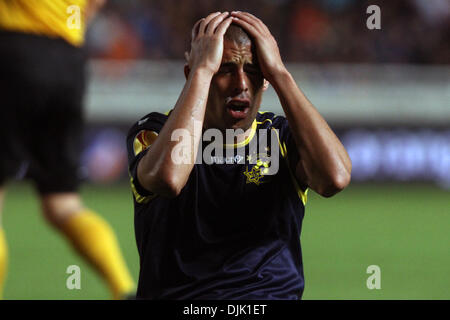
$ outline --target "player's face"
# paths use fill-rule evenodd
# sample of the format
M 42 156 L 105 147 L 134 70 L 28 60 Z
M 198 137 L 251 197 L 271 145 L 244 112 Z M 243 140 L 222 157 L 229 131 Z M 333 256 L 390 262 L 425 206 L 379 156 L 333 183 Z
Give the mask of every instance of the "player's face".
M 257 114 L 262 98 L 264 79 L 257 63 L 257 58 L 252 49 L 251 43 L 237 44 L 236 42 L 225 39 L 222 62 L 219 70 L 214 76 L 211 83 L 205 117 L 205 128 L 216 128 L 220 130 L 230 129 L 239 129 L 247 130 L 251 125 Z

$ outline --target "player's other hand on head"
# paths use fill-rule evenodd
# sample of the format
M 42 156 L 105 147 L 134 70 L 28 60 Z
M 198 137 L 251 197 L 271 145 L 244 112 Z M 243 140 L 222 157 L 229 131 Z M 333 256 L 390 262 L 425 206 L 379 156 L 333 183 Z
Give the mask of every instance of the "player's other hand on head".
M 190 52 L 185 54 L 189 68 L 193 70 L 200 68 L 212 73 L 213 74 L 217 72 L 221 64 L 223 52 L 223 37 L 228 27 L 232 23 L 232 18 L 228 12 L 215 12 L 197 21 L 192 29 L 191 38 L 191 48 Z
M 240 26 L 252 37 L 256 47 L 256 51 L 260 67 L 263 74 L 264 78 L 271 82 L 275 76 L 286 71 L 286 69 L 281 57 L 277 43 L 266 25 L 258 18 L 247 12 L 234 11 L 230 13 L 233 18 L 233 23 Z

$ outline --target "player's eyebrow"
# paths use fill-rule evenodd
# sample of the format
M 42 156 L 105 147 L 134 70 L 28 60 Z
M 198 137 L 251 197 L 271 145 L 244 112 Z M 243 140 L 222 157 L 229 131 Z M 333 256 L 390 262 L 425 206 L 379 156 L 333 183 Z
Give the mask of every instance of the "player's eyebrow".
M 256 63 L 245 63 L 244 66 L 247 67 L 258 69 L 259 69 L 259 65 Z
M 239 64 L 239 63 L 232 61 L 227 61 L 222 63 L 221 62 L 220 68 L 234 67 Z M 244 65 L 244 67 L 255 69 L 259 69 L 259 65 L 257 63 L 249 62 L 245 62 Z
M 238 64 L 236 62 L 228 61 L 226 62 L 221 63 L 220 67 L 233 67 Z

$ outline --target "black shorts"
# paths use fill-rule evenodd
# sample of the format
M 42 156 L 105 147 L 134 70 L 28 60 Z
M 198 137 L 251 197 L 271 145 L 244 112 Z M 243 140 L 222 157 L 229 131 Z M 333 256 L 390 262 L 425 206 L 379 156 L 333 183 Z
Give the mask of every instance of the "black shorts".
M 53 39 L 42 36 L 8 32 L 0 32 L 0 185 L 3 185 L 6 180 L 15 176 L 24 164 L 28 168 L 26 176 L 34 181 L 41 194 L 60 192 L 72 192 L 77 190 L 80 180 L 80 159 L 83 112 L 82 108 L 85 85 L 85 68 L 86 56 L 82 49 L 73 46 L 61 39 Z

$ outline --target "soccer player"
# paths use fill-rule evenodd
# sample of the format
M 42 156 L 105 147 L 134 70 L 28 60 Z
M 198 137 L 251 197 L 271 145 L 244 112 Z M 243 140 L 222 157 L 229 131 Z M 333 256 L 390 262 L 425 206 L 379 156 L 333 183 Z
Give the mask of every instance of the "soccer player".
M 104 1 L 94 0 L 11 0 L 0 2 L 0 143 L 1 147 L 0 166 L 0 211 L 3 203 L 5 182 L 16 174 L 24 161 L 29 164 L 27 176 L 35 183 L 38 191 L 43 213 L 47 221 L 64 235 L 76 251 L 85 258 L 106 281 L 114 299 L 129 297 L 135 286 L 121 254 L 115 235 L 109 224 L 97 214 L 85 207 L 78 192 L 80 147 L 83 121 L 82 112 L 82 101 L 85 84 L 85 55 L 82 47 L 87 20 L 93 17 Z M 7 248 L 5 235 L 0 223 L 0 296 L 4 285 L 7 263 Z
M 326 197 L 332 196 L 347 186 L 350 180 L 351 162 L 344 147 L 322 117 L 301 91 L 283 63 L 275 40 L 267 27 L 261 20 L 246 12 L 216 12 L 198 21 L 193 27 L 191 47 L 184 70 L 187 80 L 175 106 L 168 115 L 153 112 L 145 116 L 131 128 L 128 136 L 129 166 L 135 210 L 135 229 L 140 259 L 140 270 L 137 297 L 148 299 L 301 299 L 304 287 L 300 234 L 308 187 Z M 202 138 L 211 128 L 226 134 L 228 129 L 236 130 L 235 140 L 222 145 L 224 150 L 245 151 L 246 157 L 222 157 L 215 151 L 212 157 L 204 156 L 209 146 L 206 138 Z M 262 95 L 269 82 L 275 88 L 286 117 L 259 111 Z M 273 137 L 272 130 L 276 133 L 275 151 L 271 143 L 262 148 L 259 136 Z M 264 173 L 278 158 L 266 161 L 273 153 L 279 157 L 278 169 L 274 175 Z M 254 143 L 258 144 L 257 152 L 251 152 Z

